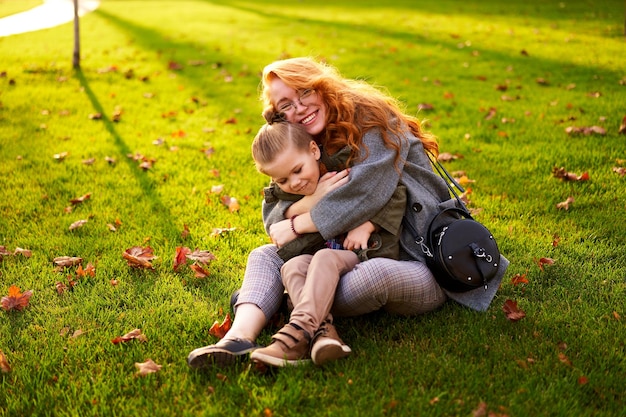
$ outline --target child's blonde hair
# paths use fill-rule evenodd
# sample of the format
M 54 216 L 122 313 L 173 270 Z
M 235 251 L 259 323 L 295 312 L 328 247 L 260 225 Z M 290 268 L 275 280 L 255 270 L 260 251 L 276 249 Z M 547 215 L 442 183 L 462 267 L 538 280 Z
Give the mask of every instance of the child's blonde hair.
M 271 112 L 267 112 L 263 114 L 268 122 L 260 128 L 251 145 L 252 154 L 256 167 L 258 171 L 265 174 L 263 167 L 273 161 L 280 152 L 282 152 L 292 144 L 296 150 L 308 151 L 310 144 L 313 140 L 312 136 L 308 133 L 302 125 L 289 123 L 281 119 L 279 114 Z

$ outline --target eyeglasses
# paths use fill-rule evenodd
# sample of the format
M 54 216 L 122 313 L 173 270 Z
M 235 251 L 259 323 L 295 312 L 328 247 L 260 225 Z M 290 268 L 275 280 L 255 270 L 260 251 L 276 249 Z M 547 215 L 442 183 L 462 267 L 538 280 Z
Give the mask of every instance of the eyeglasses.
M 299 96 L 296 101 L 292 101 L 284 102 L 279 106 L 277 110 L 281 113 L 287 113 L 292 111 L 296 109 L 299 103 L 300 105 L 305 106 L 312 103 L 305 104 L 303 101 L 307 100 L 315 96 L 317 90 L 311 89 L 304 89 L 299 92 Z

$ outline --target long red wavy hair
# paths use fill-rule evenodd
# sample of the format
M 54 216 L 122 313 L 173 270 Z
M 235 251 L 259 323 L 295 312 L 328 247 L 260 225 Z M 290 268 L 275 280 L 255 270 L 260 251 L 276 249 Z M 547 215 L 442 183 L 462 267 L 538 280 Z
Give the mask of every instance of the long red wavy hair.
M 263 71 L 261 99 L 265 106 L 265 111 L 273 107 L 269 93 L 270 82 L 278 77 L 287 85 L 296 90 L 314 89 L 327 106 L 326 127 L 317 139 L 330 155 L 348 144 L 352 149 L 350 160 L 354 160 L 361 152 L 363 135 L 372 128 L 380 129 L 385 146 L 396 151 L 396 167 L 398 163 L 400 144 L 389 138 L 389 131 L 399 138 L 404 137 L 403 130 L 407 128 L 421 141 L 426 150 L 438 155 L 438 145 L 436 137 L 423 129 L 418 119 L 403 112 L 399 102 L 394 98 L 365 81 L 343 78 L 335 67 L 319 62 L 307 57 L 300 57 L 276 61 L 266 66 Z

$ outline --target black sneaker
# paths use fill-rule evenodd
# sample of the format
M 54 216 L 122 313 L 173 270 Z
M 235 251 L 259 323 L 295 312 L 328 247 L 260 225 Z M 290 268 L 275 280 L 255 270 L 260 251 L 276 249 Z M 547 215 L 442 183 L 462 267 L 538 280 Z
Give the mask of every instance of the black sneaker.
M 189 366 L 195 368 L 205 368 L 210 366 L 223 367 L 233 364 L 242 359 L 250 352 L 260 347 L 259 345 L 251 341 L 243 339 L 222 339 L 218 344 L 210 345 L 198 348 L 189 353 L 187 360 Z

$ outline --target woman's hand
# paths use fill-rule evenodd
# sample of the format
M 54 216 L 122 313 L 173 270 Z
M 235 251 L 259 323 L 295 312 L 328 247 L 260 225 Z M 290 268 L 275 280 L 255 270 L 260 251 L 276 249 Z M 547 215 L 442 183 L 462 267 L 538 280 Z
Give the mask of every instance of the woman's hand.
M 344 249 L 351 250 L 367 249 L 368 245 L 368 241 L 371 235 L 376 229 L 375 225 L 372 222 L 368 221 L 349 231 L 342 245 Z
M 286 217 L 289 217 L 309 212 L 327 193 L 336 189 L 348 183 L 350 168 L 337 172 L 329 172 L 320 177 L 318 184 L 314 193 L 304 197 L 292 205 L 285 213 Z

